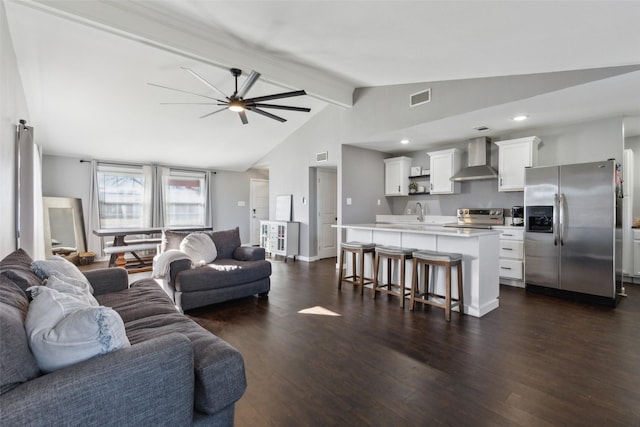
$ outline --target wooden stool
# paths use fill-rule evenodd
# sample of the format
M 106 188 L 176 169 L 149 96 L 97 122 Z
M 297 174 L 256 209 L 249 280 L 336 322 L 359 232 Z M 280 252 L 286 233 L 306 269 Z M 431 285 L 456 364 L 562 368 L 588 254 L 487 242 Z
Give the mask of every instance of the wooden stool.
M 416 301 L 445 309 L 445 319 L 449 322 L 451 318 L 451 307 L 459 306 L 459 313 L 464 314 L 462 274 L 462 254 L 421 250 L 413 253 L 413 273 L 410 302 L 410 310 L 414 310 L 414 305 Z M 445 266 L 446 274 L 445 295 L 440 295 L 434 292 L 430 292 L 429 287 L 429 266 Z M 458 280 L 458 298 L 454 300 L 451 296 L 451 271 L 453 266 L 457 266 Z M 424 265 L 424 272 L 423 276 L 424 288 L 424 292 L 419 294 L 418 277 L 418 273 L 419 265 Z M 435 297 L 440 299 L 444 299 L 444 303 L 431 300 L 428 297 Z
M 373 283 L 373 279 L 364 277 L 364 270 L 365 254 L 369 253 L 374 257 L 375 243 L 365 243 L 353 241 L 351 242 L 342 243 L 339 260 L 339 267 L 340 269 L 338 281 L 338 289 L 342 288 L 342 282 L 346 282 L 361 286 L 361 295 L 363 295 L 365 285 Z M 345 276 L 347 267 L 344 264 L 344 258 L 345 252 L 350 252 L 352 256 L 352 274 Z M 359 270 L 356 269 L 356 255 L 358 255 L 359 261 Z
M 375 250 L 373 288 L 373 297 L 375 300 L 377 292 L 383 292 L 392 295 L 400 296 L 400 306 L 404 309 L 405 301 L 405 297 L 410 294 L 405 287 L 405 261 L 412 258 L 412 253 L 417 249 L 409 248 L 405 248 L 394 246 L 376 246 Z M 381 259 L 387 261 L 387 279 L 386 283 L 378 283 L 379 266 Z M 391 275 L 392 261 L 396 259 L 399 263 L 399 281 L 396 285 L 392 283 Z

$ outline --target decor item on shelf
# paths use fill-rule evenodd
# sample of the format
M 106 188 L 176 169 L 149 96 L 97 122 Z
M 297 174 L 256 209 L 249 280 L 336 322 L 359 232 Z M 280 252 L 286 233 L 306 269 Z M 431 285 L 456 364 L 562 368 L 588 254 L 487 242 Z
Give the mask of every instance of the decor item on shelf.
M 413 176 L 417 176 L 421 175 L 421 167 L 419 166 L 413 166 L 415 167 L 411 167 L 410 171 L 410 175 Z
M 220 99 L 209 96 L 148 82 L 149 85 L 202 97 L 217 102 L 185 103 L 162 103 L 163 105 L 174 104 L 191 104 L 214 105 L 222 106 L 224 107 L 199 117 L 203 118 L 207 117 L 227 109 L 238 113 L 243 124 L 247 124 L 246 110 L 251 111 L 272 119 L 282 122 L 286 122 L 286 119 L 263 110 L 263 108 L 278 109 L 291 111 L 310 112 L 310 108 L 299 107 L 262 103 L 266 101 L 305 95 L 307 93 L 303 90 L 299 90 L 245 99 L 243 98 L 259 78 L 261 74 L 254 71 L 251 72 L 240 89 L 238 89 L 238 77 L 242 74 L 242 70 L 235 68 L 231 68 L 230 70 L 235 79 L 235 90 L 231 96 L 228 96 L 194 71 L 183 66 L 182 68 L 208 87 L 221 95 L 225 99 Z
M 95 253 L 93 252 L 80 252 L 78 255 L 78 263 L 83 266 L 88 265 L 94 262 L 95 258 Z
M 413 182 L 409 183 L 409 192 L 412 193 L 416 193 L 418 190 L 418 184 L 416 182 Z

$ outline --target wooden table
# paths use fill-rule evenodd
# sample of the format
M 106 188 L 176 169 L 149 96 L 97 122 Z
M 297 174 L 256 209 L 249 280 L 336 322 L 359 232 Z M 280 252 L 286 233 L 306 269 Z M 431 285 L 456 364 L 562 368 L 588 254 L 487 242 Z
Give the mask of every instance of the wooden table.
M 164 230 L 169 230 L 169 228 L 163 227 L 147 227 L 143 228 L 105 229 L 96 229 L 92 231 L 96 236 L 103 237 L 114 237 L 113 244 L 110 248 L 105 248 L 105 253 L 110 253 L 109 267 L 118 266 L 126 267 L 126 261 L 123 254 L 130 252 L 140 263 L 134 267 L 150 267 L 148 263 L 139 256 L 136 251 L 155 249 L 156 243 L 128 244 L 125 240 L 126 236 L 143 234 L 148 235 L 160 233 Z M 184 231 L 188 232 L 205 231 L 211 231 L 213 227 L 182 227 L 170 228 L 171 231 Z

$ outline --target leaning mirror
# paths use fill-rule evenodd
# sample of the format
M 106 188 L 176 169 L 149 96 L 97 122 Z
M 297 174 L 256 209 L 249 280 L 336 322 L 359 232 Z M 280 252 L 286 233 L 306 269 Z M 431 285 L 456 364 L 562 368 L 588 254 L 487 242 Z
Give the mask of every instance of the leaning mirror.
M 45 246 L 45 254 L 48 258 L 53 255 L 59 255 L 66 256 L 86 251 L 86 243 L 81 199 L 75 198 L 53 197 L 43 197 L 43 211 Z

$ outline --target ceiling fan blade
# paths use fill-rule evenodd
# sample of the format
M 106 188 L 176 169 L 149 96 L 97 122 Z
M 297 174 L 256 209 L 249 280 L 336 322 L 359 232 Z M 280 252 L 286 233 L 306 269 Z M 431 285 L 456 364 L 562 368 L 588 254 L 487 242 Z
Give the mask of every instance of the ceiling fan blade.
M 207 86 L 220 94 L 224 97 L 228 99 L 227 95 L 226 95 L 220 90 L 206 80 L 194 71 L 188 68 L 184 67 L 181 68 L 188 72 Z
M 242 99 L 255 83 L 261 75 L 262 74 L 255 72 L 257 71 L 252 71 L 245 81 L 242 86 L 239 90 L 237 96 Z
M 218 102 L 215 103 L 211 102 L 161 102 L 160 105 L 226 105 L 226 103 L 222 103 Z
M 169 87 L 153 83 L 146 83 L 149 85 L 179 92 L 193 95 L 209 99 L 215 100 L 219 102 L 226 103 L 226 101 L 219 100 L 219 99 L 204 95 L 179 89 Z
M 247 107 L 247 109 L 254 112 L 270 118 L 281 122 L 286 122 L 287 120 L 283 118 L 259 109 L 254 107 Z
M 217 110 L 214 111 L 210 113 L 204 115 L 198 118 L 201 118 L 199 119 L 205 118 L 214 114 L 218 113 L 222 111 L 227 110 L 227 109 L 225 106 L 224 108 Z
M 303 90 L 296 91 L 288 92 L 276 94 L 257 97 L 243 100 L 247 103 L 254 103 L 262 101 L 292 97 L 306 95 L 306 92 Z
M 241 111 L 238 113 L 243 124 L 248 124 L 248 119 L 247 119 L 245 111 Z
M 269 108 L 286 110 L 295 111 L 306 112 L 310 112 L 311 110 L 310 108 L 300 107 L 290 106 L 286 106 L 274 104 L 254 103 L 248 105 L 254 107 L 252 106 L 263 108 Z

